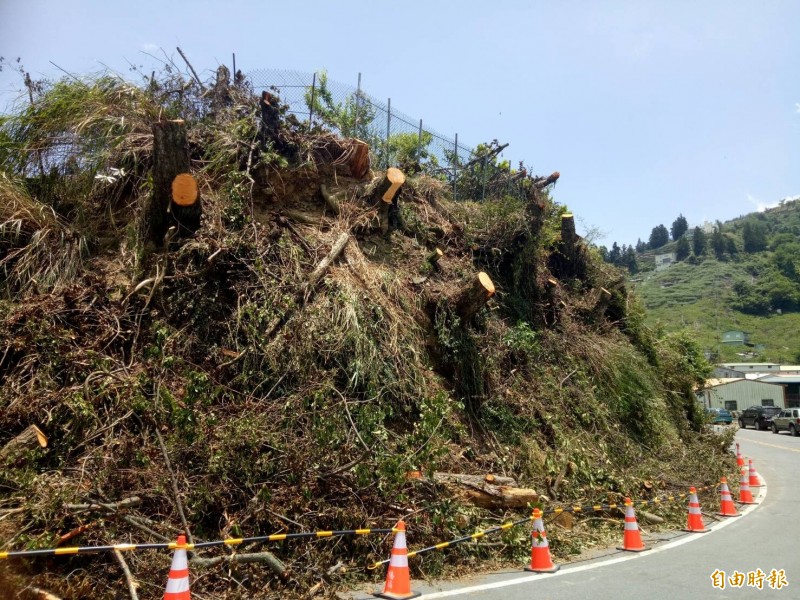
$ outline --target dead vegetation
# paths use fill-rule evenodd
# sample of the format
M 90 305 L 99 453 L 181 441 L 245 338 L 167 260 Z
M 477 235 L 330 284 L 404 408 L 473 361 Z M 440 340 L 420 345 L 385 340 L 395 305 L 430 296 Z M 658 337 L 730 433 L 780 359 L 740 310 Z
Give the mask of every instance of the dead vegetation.
M 482 203 L 450 201 L 448 182 L 423 172 L 407 179 L 383 221 L 373 195 L 385 173 L 373 168 L 372 178 L 354 179 L 347 163 L 353 145 L 326 133 L 310 132 L 274 103 L 278 117 L 266 128 L 260 125 L 258 99 L 239 75 L 228 85 L 203 85 L 172 70 L 137 87 L 113 76 L 54 82 L 2 123 L 5 152 L 0 197 L 0 447 L 33 424 L 46 433 L 50 444 L 18 453 L 0 469 L 0 549 L 172 540 L 186 522 L 196 540 L 287 531 L 391 526 L 401 516 L 408 522 L 414 546 L 440 541 L 504 519 L 508 508 L 476 509 L 433 476 L 434 471 L 507 477 L 552 502 L 600 502 L 714 483 L 725 467 L 725 440 L 700 434 L 691 387 L 705 369 L 691 340 L 646 329 L 635 300 L 587 246 L 573 256 L 559 255 L 564 211 L 531 181 L 529 199 L 494 198 Z M 260 562 L 223 561 L 221 551 L 196 556 L 193 588 L 209 598 L 276 598 L 331 593 L 364 575 L 362 568 L 388 552 L 384 539 L 358 538 L 240 549 L 246 554 L 268 554 L 289 568 L 281 577 Z M 191 167 L 203 198 L 203 223 L 196 235 L 155 244 L 144 234 L 151 204 L 152 122 L 164 118 L 186 120 Z M 111 554 L 11 562 L 0 566 L 0 586 L 42 588 L 66 598 L 112 598 L 127 592 L 122 566 Z M 412 566 L 430 576 L 480 560 L 516 560 L 528 553 L 527 532 L 511 531 L 495 546 L 467 545 Z M 143 552 L 125 556 L 141 599 L 161 597 L 170 557 Z M 497 290 L 487 306 L 459 314 L 458 300 L 480 272 L 485 272 Z M 565 535 L 550 533 L 554 553 L 567 554 L 601 539 L 589 523 Z

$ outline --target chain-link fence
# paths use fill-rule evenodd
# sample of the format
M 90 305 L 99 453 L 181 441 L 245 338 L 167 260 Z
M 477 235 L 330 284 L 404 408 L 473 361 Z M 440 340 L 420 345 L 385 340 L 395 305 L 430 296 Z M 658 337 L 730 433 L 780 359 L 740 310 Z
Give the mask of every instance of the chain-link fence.
M 372 153 L 373 164 L 381 167 L 396 166 L 403 168 L 415 168 L 445 178 L 452 187 L 454 199 L 483 199 L 494 196 L 522 196 L 525 192 L 525 169 L 513 170 L 509 163 L 494 160 L 501 149 L 495 143 L 471 148 L 458 141 L 458 133 L 452 138 L 441 134 L 424 124 L 422 119 L 413 118 L 392 106 L 390 98 L 384 101 L 372 97 L 362 89 L 360 74 L 356 86 L 330 80 L 324 72 L 310 73 L 281 70 L 254 70 L 247 75 L 255 90 L 269 89 L 277 93 L 290 112 L 313 127 L 322 126 L 345 137 L 355 137 L 368 142 Z

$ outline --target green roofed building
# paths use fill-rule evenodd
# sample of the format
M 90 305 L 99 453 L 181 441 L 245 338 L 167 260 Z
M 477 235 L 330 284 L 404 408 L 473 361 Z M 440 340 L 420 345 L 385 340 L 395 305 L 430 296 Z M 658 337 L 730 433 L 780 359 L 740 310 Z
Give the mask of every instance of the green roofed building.
M 736 344 L 747 344 L 749 341 L 749 334 L 743 331 L 733 330 L 723 332 L 721 341 L 723 343 L 735 345 Z

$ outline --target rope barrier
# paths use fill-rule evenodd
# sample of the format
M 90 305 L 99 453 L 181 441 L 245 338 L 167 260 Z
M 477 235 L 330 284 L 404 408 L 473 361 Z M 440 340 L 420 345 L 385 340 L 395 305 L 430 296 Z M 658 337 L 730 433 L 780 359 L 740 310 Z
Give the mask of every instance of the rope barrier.
M 319 531 L 275 534 L 242 538 L 234 538 L 179 545 L 175 542 L 163 543 L 131 544 L 127 543 L 101 546 L 70 547 L 17 551 L 0 551 L 0 560 L 13 558 L 89 554 L 118 551 L 155 550 L 194 550 L 206 548 L 302 539 L 319 539 L 339 537 L 397 533 L 397 528 L 371 529 L 366 528 L 351 530 L 323 530 Z M 454 546 L 500 532 L 532 521 L 534 517 L 530 516 L 519 520 L 508 522 L 501 525 L 460 537 L 418 550 L 408 552 L 408 558 Z M 614 504 L 557 507 L 544 510 L 542 515 L 559 514 L 564 512 L 577 513 L 595 512 L 624 508 L 620 505 Z M 688 494 L 683 493 L 675 495 L 668 495 L 650 500 L 639 501 L 639 506 L 645 506 L 687 498 Z M 374 563 L 366 568 L 373 570 L 390 562 L 388 559 Z M 710 490 L 711 486 L 697 488 L 697 492 Z
M 288 540 L 305 539 L 319 539 L 336 537 L 359 536 L 378 534 L 390 534 L 398 532 L 395 528 L 338 530 L 275 534 L 242 538 L 231 538 L 220 540 L 179 545 L 175 542 L 165 543 L 133 544 L 120 544 L 101 546 L 69 547 L 20 551 L 0 551 L 0 560 L 13 558 L 103 553 L 103 552 L 145 550 L 174 550 L 178 549 L 191 550 L 214 547 L 227 546 L 237 546 L 243 544 L 272 542 Z
M 489 535 L 515 527 L 534 520 L 532 514 L 531 516 L 484 530 L 480 530 L 472 534 L 456 538 L 414 551 L 408 551 L 407 556 L 412 557 L 451 547 Z M 576 514 L 577 513 L 599 512 L 605 510 L 624 509 L 624 504 L 611 503 L 607 504 L 577 506 L 555 507 L 542 511 L 542 515 L 558 515 L 565 512 Z M 638 502 L 639 507 L 659 504 L 666 502 L 671 502 L 689 497 L 689 493 L 680 493 L 661 496 L 650 500 L 642 500 Z M 367 570 L 374 570 L 389 563 L 390 558 L 367 565 Z M 711 485 L 695 488 L 698 492 L 712 489 Z

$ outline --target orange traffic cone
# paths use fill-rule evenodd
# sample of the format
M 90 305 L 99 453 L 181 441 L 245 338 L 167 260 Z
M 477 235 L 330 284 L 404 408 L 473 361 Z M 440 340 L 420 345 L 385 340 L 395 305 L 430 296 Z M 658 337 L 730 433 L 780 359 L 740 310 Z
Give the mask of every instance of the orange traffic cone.
M 532 543 L 531 562 L 530 566 L 525 568 L 526 571 L 542 573 L 552 573 L 559 570 L 559 566 L 554 565 L 551 558 L 547 539 L 542 520 L 542 511 L 537 508 L 533 510 L 533 517 L 534 521 L 532 535 Z
M 761 487 L 760 479 L 756 471 L 751 459 L 747 459 L 749 460 L 749 484 L 750 488 Z
M 624 531 L 623 546 L 616 548 L 625 551 L 639 552 L 650 549 L 645 547 L 642 541 L 640 531 L 638 527 L 632 502 L 630 498 L 625 498 L 625 516 Z
M 736 452 L 737 466 L 741 467 L 745 465 L 744 460 L 744 459 L 740 453 L 738 441 L 736 444 Z
M 710 531 L 704 527 L 705 526 L 703 521 L 700 507 L 695 487 L 690 487 L 689 494 L 688 515 L 687 526 L 683 531 L 701 533 Z
M 396 526 L 397 532 L 395 536 L 383 592 L 375 592 L 374 596 L 391 600 L 402 600 L 419 597 L 421 593 L 415 593 L 411 591 L 407 552 L 405 523 L 401 519 Z
M 721 516 L 735 517 L 740 516 L 737 512 L 731 496 L 730 490 L 727 485 L 727 479 L 723 476 L 720 481 L 720 489 L 721 499 L 720 510 L 717 514 Z
M 190 589 L 188 563 L 186 547 L 186 537 L 183 535 L 179 535 L 174 546 L 175 550 L 173 557 L 166 589 L 163 600 L 191 600 Z
M 748 481 L 748 468 L 742 468 L 741 473 L 740 480 L 739 499 L 739 503 L 744 504 L 756 504 L 753 497 Z

